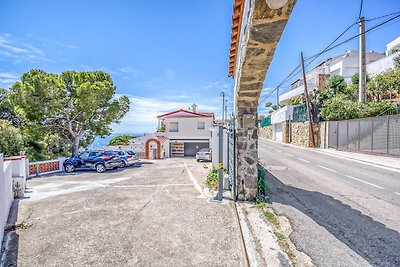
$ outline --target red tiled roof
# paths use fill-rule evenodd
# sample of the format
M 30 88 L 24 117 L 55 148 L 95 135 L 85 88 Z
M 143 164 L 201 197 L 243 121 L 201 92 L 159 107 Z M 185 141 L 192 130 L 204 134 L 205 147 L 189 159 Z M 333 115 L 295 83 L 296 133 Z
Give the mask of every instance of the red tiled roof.
M 175 111 L 163 114 L 162 114 L 156 117 L 158 118 L 169 117 L 167 116 L 173 115 L 180 112 L 188 113 L 186 114 L 202 117 L 212 117 L 215 115 L 212 113 L 199 113 L 186 110 L 182 109 Z
M 240 34 L 242 21 L 244 4 L 245 4 L 245 0 L 234 0 L 233 10 L 232 21 L 232 27 L 231 40 L 230 47 L 229 68 L 228 76 L 233 77 L 235 76 L 235 72 L 236 62 L 239 44 L 240 38 Z

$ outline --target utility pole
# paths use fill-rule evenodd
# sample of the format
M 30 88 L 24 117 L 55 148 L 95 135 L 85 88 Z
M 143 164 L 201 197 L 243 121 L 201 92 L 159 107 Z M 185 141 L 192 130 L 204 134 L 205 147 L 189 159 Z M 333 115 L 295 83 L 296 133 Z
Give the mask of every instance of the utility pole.
M 366 55 L 365 34 L 365 21 L 364 17 L 360 17 L 359 20 L 359 33 L 360 31 L 359 40 L 359 102 L 361 103 L 365 103 L 366 101 Z
M 277 104 L 278 109 L 279 107 L 279 87 L 277 87 L 276 91 L 277 93 L 276 98 Z
M 225 120 L 225 93 L 223 92 L 222 91 L 220 95 L 222 96 L 222 121 L 224 124 Z
M 227 109 L 227 104 L 228 100 L 226 98 L 225 102 L 225 106 L 224 109 L 225 113 L 224 114 L 225 120 L 228 120 Z
M 309 117 L 309 128 L 311 135 L 312 147 L 315 148 L 315 141 L 313 125 L 313 115 L 311 109 L 311 104 L 309 100 L 307 84 L 305 69 L 304 64 L 304 59 L 302 51 L 301 54 L 301 60 L 303 76 L 304 87 L 304 91 L 306 103 L 307 108 Z

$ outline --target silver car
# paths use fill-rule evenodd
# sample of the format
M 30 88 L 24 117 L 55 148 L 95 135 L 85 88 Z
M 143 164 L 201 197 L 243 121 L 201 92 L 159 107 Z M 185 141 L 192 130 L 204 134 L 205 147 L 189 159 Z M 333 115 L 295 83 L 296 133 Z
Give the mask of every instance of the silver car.
M 211 161 L 212 159 L 212 153 L 211 148 L 204 148 L 200 149 L 196 154 L 196 161 L 199 162 L 200 160 L 205 161 Z
M 136 164 L 136 163 L 140 161 L 135 152 L 131 151 L 120 150 L 115 152 L 118 153 L 118 154 L 120 158 L 120 163 L 119 167 L 121 168 L 125 168 L 127 166 L 132 166 Z

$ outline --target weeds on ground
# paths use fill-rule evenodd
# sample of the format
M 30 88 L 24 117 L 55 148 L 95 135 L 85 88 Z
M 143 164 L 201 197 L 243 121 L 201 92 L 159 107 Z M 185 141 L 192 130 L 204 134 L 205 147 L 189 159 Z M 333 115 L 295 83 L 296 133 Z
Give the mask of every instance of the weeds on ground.
M 205 181 L 205 185 L 207 188 L 216 190 L 218 187 L 218 170 L 214 168 L 212 168 L 207 176 L 206 180 Z
M 267 194 L 269 190 L 266 182 L 265 179 L 266 172 L 263 166 L 259 164 L 258 165 L 258 175 L 257 190 L 256 205 L 260 203 L 264 203 L 268 201 L 268 197 Z
M 279 224 L 279 222 L 277 218 L 274 213 L 270 212 L 271 211 L 268 211 L 264 212 L 264 215 L 268 222 L 276 226 L 280 225 Z

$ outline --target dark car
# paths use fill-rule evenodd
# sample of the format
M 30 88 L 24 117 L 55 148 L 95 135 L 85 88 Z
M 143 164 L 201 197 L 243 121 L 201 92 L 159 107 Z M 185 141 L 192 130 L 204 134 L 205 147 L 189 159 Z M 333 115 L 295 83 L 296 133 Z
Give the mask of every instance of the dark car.
M 117 153 L 113 151 L 86 151 L 76 157 L 72 157 L 65 160 L 63 164 L 65 171 L 69 173 L 79 169 L 95 169 L 97 172 L 102 173 L 109 169 L 114 169 L 120 167 L 120 159 Z
M 119 151 L 114 151 L 119 155 L 120 159 L 120 168 L 124 168 L 127 166 L 132 166 L 136 164 L 139 160 L 136 154 L 132 151 L 118 150 Z

